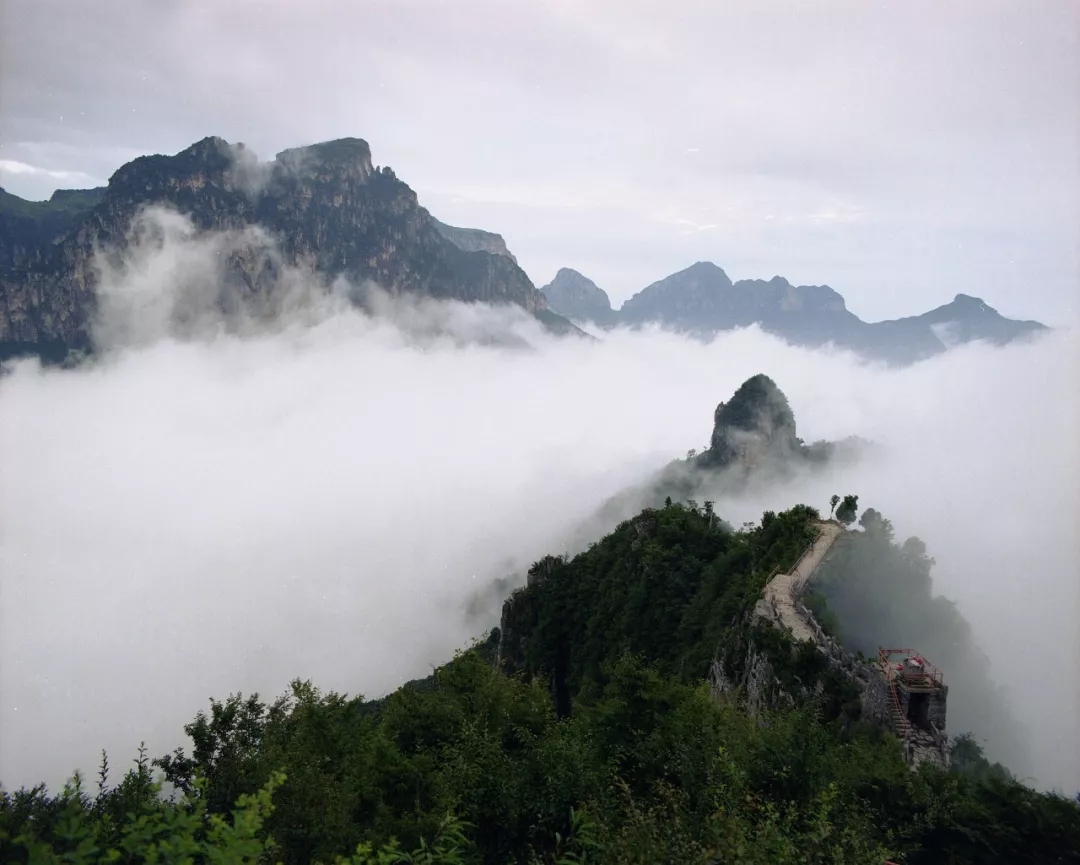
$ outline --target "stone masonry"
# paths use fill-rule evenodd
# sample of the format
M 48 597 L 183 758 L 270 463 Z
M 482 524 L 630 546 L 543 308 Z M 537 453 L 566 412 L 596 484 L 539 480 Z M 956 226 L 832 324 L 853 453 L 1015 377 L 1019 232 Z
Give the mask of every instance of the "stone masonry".
M 945 733 L 947 689 L 939 680 L 932 687 L 911 690 L 882 663 L 857 660 L 824 631 L 800 600 L 815 572 L 845 530 L 837 521 L 818 522 L 819 534 L 789 573 L 776 573 L 771 576 L 754 610 L 755 619 L 764 619 L 785 631 L 796 641 L 812 641 L 825 656 L 833 667 L 858 685 L 862 694 L 863 714 L 891 729 L 902 741 L 906 761 L 914 768 L 926 760 L 947 767 L 949 759 L 948 739 Z M 749 706 L 756 708 L 765 700 L 765 691 L 776 691 L 767 660 L 750 646 L 745 684 Z M 728 691 L 733 685 L 718 664 L 714 663 L 713 687 L 717 691 Z

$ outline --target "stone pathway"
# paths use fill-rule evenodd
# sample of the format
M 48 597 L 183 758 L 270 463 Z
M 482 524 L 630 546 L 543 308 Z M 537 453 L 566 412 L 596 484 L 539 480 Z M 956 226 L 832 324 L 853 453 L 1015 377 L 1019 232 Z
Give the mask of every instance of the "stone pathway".
M 797 563 L 791 573 L 775 575 L 766 586 L 762 597 L 770 612 L 770 618 L 779 618 L 779 622 L 796 641 L 815 640 L 815 635 L 795 606 L 795 596 L 807 582 L 843 529 L 837 522 L 818 522 L 819 534 L 812 547 Z
M 767 584 L 755 608 L 756 614 L 777 624 L 789 633 L 794 640 L 815 642 L 828 655 L 826 643 L 832 641 L 815 632 L 796 606 L 796 596 L 801 592 L 836 540 L 844 531 L 842 526 L 832 521 L 823 521 L 816 524 L 819 534 L 810 548 L 804 553 L 790 573 L 775 575 Z M 948 765 L 947 753 L 931 732 L 914 728 L 899 714 L 899 710 L 890 703 L 886 717 L 880 719 L 901 738 L 903 743 L 905 759 L 913 769 L 923 762 L 932 762 L 944 766 Z M 878 673 L 885 689 L 893 688 L 882 673 Z

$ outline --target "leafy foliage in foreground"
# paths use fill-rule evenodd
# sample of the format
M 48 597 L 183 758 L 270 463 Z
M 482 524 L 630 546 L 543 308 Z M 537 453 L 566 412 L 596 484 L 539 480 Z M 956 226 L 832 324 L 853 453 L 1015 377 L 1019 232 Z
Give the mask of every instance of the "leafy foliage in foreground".
M 499 634 L 454 658 L 431 677 L 371 704 L 295 681 L 289 694 L 268 704 L 253 696 L 214 701 L 185 728 L 193 746 L 156 761 L 177 797 L 162 799 L 144 757 L 115 789 L 103 778 L 95 799 L 75 784 L 58 797 L 39 790 L 5 794 L 0 802 L 0 862 L 561 863 L 880 863 L 888 856 L 909 863 L 1080 862 L 1080 807 L 1066 799 L 1038 793 L 993 772 L 908 771 L 894 739 L 847 712 L 829 710 L 829 697 L 751 718 L 735 700 L 716 700 L 702 680 L 714 649 L 746 639 L 745 611 L 773 567 L 787 567 L 805 544 L 811 508 L 765 516 L 761 525 L 736 534 L 719 528 L 709 511 L 673 506 L 623 526 L 575 560 L 538 563 L 540 579 L 517 597 L 520 674 L 508 676 L 491 662 Z M 812 656 L 778 634 L 760 634 L 782 677 L 806 683 L 819 675 Z M 978 746 L 970 741 L 969 766 L 980 767 Z M 561 687 L 565 706 L 552 696 Z

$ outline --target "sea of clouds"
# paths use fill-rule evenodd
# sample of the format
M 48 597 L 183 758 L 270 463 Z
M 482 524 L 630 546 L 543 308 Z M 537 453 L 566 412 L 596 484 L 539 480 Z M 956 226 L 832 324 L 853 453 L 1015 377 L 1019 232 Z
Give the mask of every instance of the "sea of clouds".
M 557 551 L 606 498 L 709 439 L 713 409 L 751 375 L 764 371 L 786 392 L 805 441 L 860 435 L 882 446 L 859 466 L 716 503 L 717 511 L 734 525 L 804 501 L 826 510 L 830 494 L 855 493 L 894 522 L 898 536 L 919 535 L 936 559 L 935 589 L 957 601 L 1029 741 L 1030 777 L 1041 786 L 1080 790 L 1080 580 L 1080 490 L 1080 353 L 1075 332 L 1063 331 L 1005 349 L 973 344 L 902 370 L 868 364 L 843 351 L 797 349 L 752 327 L 705 344 L 658 331 L 605 333 L 597 341 L 553 338 L 522 311 L 401 299 L 375 292 L 365 312 L 346 302 L 351 287 L 321 285 L 313 276 L 279 267 L 287 300 L 255 315 L 214 311 L 224 251 L 241 242 L 265 251 L 273 245 L 257 235 L 201 237 L 175 215 L 159 214 L 121 262 L 103 266 L 99 357 L 74 369 L 42 369 L 34 360 L 10 364 L 0 385 L 0 782 L 8 789 L 43 781 L 55 789 L 77 768 L 92 772 L 103 747 L 117 767 L 145 740 L 153 756 L 184 743 L 182 726 L 213 698 L 239 691 L 275 697 L 297 676 L 329 689 L 375 697 L 429 671 L 497 622 L 498 600 L 476 604 L 496 578 L 519 577 L 534 559 Z M 963 684 L 950 681 L 950 732 L 978 728 L 978 719 L 964 717 Z

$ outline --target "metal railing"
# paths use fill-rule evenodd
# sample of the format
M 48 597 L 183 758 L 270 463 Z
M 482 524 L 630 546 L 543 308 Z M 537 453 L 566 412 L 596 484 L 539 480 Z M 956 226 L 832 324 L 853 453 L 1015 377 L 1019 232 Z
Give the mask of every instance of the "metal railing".
M 904 714 L 900 705 L 898 695 L 896 689 L 895 681 L 889 680 L 888 685 L 893 711 L 893 714 L 900 729 L 897 731 L 901 736 L 906 738 L 911 731 L 911 727 L 910 723 Z
M 819 529 L 817 534 L 804 550 L 796 562 L 788 572 L 788 573 L 792 575 L 796 574 L 803 561 L 812 553 L 817 543 L 822 536 L 823 532 Z
M 943 674 L 941 670 L 920 655 L 917 650 L 909 648 L 885 648 L 879 647 L 878 654 L 878 661 L 890 682 L 894 677 L 895 671 L 891 656 L 900 655 L 917 659 L 921 663 L 926 678 L 934 684 L 939 686 L 943 684 Z

